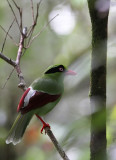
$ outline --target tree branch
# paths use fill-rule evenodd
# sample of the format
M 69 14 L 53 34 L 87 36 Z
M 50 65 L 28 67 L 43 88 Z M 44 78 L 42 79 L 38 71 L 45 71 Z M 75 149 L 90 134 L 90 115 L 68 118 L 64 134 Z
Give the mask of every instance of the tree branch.
M 24 43 L 26 36 L 27 32 L 25 28 L 24 28 L 22 33 L 21 36 L 19 44 L 19 46 L 16 59 L 16 67 L 15 67 L 18 74 L 18 75 L 20 82 L 18 85 L 18 87 L 24 90 L 25 91 L 27 89 L 25 80 L 24 79 L 23 75 L 21 71 L 20 64 L 21 57 L 23 52 L 24 44 Z
M 15 20 L 16 19 L 14 19 L 9 28 L 6 34 L 2 47 L 1 51 L 3 54 L 3 51 L 7 37 L 10 30 Z
M 64 160 L 69 160 L 68 156 L 66 154 L 62 148 L 59 144 L 53 133 L 49 127 L 45 127 L 45 129 L 44 127 L 45 131 L 53 143 L 56 149 L 62 158 Z
M 6 85 L 8 81 L 13 73 L 15 69 L 14 67 L 11 72 L 5 82 L 2 88 L 3 90 Z
M 29 48 L 33 41 L 42 33 L 51 22 L 52 21 L 60 14 L 57 14 L 57 15 L 52 18 L 52 19 L 48 21 L 48 23 L 43 26 L 39 33 L 36 34 L 30 41 L 26 47 L 27 48 Z
M 16 62 L 12 60 L 6 56 L 4 54 L 0 53 L 0 58 L 1 58 L 9 64 L 13 66 L 14 67 L 16 67 Z
M 24 90 L 26 90 L 27 86 L 26 88 L 26 83 L 25 83 L 23 75 L 20 68 L 20 62 L 21 54 L 20 56 L 21 52 L 19 52 L 18 51 L 17 57 L 17 61 L 14 61 L 9 58 L 3 54 L 1 52 L 0 54 L 0 58 L 7 62 L 9 64 L 13 66 L 16 70 L 18 74 L 19 80 L 20 78 L 20 84 L 19 82 L 18 87 Z M 20 51 L 20 47 L 21 48 L 19 45 L 19 51 Z
M 37 3 L 36 13 L 35 20 L 34 17 L 34 11 L 33 4 L 32 0 L 31 1 L 32 14 L 33 20 L 32 25 L 29 29 L 27 34 L 28 40 L 27 46 L 29 46 L 29 44 L 31 40 L 34 29 L 37 24 L 39 13 L 39 8 L 42 1 L 42 0 L 39 1 L 41 2 Z M 28 48 L 29 48 L 29 47 L 25 47 Z
M 21 29 L 19 24 L 18 21 L 18 20 L 14 11 L 9 1 L 10 0 L 7 0 L 9 6 L 14 16 L 19 29 L 19 30 L 21 34 Z
M 33 0 L 31 0 L 31 7 L 32 13 L 33 23 L 34 21 L 34 13 L 33 4 Z
M 9 37 L 13 42 L 17 47 L 18 45 L 14 40 L 12 36 L 7 32 L 9 31 L 6 31 L 0 24 L 0 28 L 8 35 L 6 36 L 10 36 Z
M 13 1 L 13 2 L 16 8 L 18 9 L 20 17 L 20 26 L 19 24 L 20 28 L 21 32 L 23 28 L 22 25 L 22 9 L 18 6 L 14 0 Z

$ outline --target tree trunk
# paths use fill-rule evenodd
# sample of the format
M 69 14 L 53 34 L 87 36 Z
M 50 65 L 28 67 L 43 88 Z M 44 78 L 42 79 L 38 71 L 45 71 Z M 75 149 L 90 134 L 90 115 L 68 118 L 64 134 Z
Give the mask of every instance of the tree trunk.
M 90 154 L 90 160 L 105 160 L 107 159 L 106 152 L 106 147 L 107 143 L 106 136 L 106 72 L 107 52 L 107 26 L 108 22 L 109 6 L 110 2 L 106 0 L 88 0 L 88 3 L 91 20 L 92 26 L 92 47 L 91 64 L 91 68 L 90 87 L 90 100 L 92 112 L 91 119 L 91 133 Z M 106 8 L 102 7 L 106 6 Z

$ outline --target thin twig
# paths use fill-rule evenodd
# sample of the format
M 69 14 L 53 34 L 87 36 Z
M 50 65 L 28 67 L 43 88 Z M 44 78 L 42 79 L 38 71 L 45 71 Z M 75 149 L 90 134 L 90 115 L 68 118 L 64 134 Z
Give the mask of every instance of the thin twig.
M 27 46 L 29 45 L 31 39 L 34 29 L 37 24 L 37 22 L 39 14 L 39 7 L 42 1 L 42 0 L 38 3 L 37 4 L 36 13 L 35 20 L 33 16 L 34 12 L 35 11 L 32 11 L 33 23 L 29 30 L 27 34 L 28 39 Z M 31 0 L 31 1 L 32 1 L 33 0 Z M 32 7 L 32 9 L 33 9 L 33 8 Z
M 19 11 L 20 13 L 20 8 L 14 0 L 12 0 L 14 4 Z
M 33 25 L 32 24 L 30 31 L 31 32 L 27 32 L 30 34 L 27 35 L 28 39 L 27 45 L 26 46 L 28 46 L 31 40 L 34 28 L 33 29 Z M 27 48 L 28 47 L 26 47 L 26 48 Z
M 8 34 L 15 20 L 16 19 L 14 19 L 9 28 L 6 34 L 2 47 L 1 53 L 3 53 L 3 51 L 7 37 Z
M 0 25 L 0 27 L 9 37 L 16 46 L 18 46 L 18 45 L 10 34 Z
M 21 32 L 23 28 L 22 19 L 22 9 L 20 9 L 20 24 Z
M 28 38 L 33 31 L 36 25 L 37 25 L 38 16 L 39 16 L 39 8 L 42 1 L 42 0 L 40 0 L 40 2 L 39 3 L 37 3 L 37 8 L 36 8 L 36 16 L 35 16 L 35 19 L 33 20 L 33 23 L 32 26 L 29 29 L 27 35 Z M 32 16 L 34 16 L 32 15 Z M 32 13 L 33 14 L 33 13 Z
M 38 34 L 34 36 L 26 47 L 27 48 L 29 48 L 33 41 L 35 39 L 42 33 L 51 22 L 52 21 L 60 14 L 58 14 L 49 21 L 48 22 L 48 23 L 44 25 Z
M 55 147 L 59 153 L 60 155 L 63 159 L 64 160 L 69 160 L 68 156 L 66 154 L 62 148 L 59 144 L 53 133 L 49 127 L 44 128 L 45 130 L 45 131 L 53 143 Z
M 7 0 L 7 1 L 12 12 L 14 16 L 19 29 L 20 33 L 22 33 L 21 29 L 16 16 L 14 11 L 9 1 Z
M 35 20 L 34 19 L 34 9 L 33 4 L 33 0 L 31 0 L 31 8 L 32 12 L 33 24 Z
M 39 13 L 39 8 L 42 1 L 42 0 L 39 1 L 41 2 L 37 3 L 36 13 L 35 20 L 36 24 L 38 19 Z
M 3 89 L 4 89 L 8 81 L 13 73 L 15 69 L 14 67 L 11 72 L 5 82 L 2 88 Z
M 13 1 L 13 2 L 16 8 L 18 9 L 20 17 L 20 26 L 19 24 L 20 27 L 21 32 L 22 30 L 22 9 L 18 6 L 14 0 Z
M 12 60 L 6 56 L 4 54 L 0 53 L 0 58 L 1 58 L 9 64 L 13 66 L 14 67 L 16 67 L 16 65 L 15 61 Z

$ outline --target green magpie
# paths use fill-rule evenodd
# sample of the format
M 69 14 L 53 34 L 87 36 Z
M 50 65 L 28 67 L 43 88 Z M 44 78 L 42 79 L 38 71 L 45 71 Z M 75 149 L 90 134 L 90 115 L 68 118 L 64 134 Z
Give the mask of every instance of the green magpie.
M 35 80 L 28 88 L 24 93 L 21 98 L 19 104 L 17 108 L 17 112 L 19 112 L 19 113 L 8 135 L 6 141 L 7 144 L 12 143 L 15 145 L 20 142 L 23 135 L 33 115 L 36 115 L 42 123 L 43 125 L 41 132 L 42 133 L 44 128 L 47 127 L 51 128 L 50 127 L 49 124 L 45 123 L 41 117 L 39 116 L 43 116 L 45 115 L 53 109 L 60 100 L 64 90 L 64 86 L 63 82 L 65 74 L 66 75 L 73 75 L 77 74 L 73 71 L 69 70 L 63 65 L 52 65 L 54 66 L 50 66 L 45 72 L 42 77 Z

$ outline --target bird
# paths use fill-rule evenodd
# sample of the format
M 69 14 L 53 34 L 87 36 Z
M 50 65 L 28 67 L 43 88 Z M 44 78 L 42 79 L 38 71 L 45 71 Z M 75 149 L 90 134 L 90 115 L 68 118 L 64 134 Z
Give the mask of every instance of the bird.
M 11 144 L 15 145 L 20 142 L 29 123 L 33 116 L 34 115 L 36 115 L 38 119 L 42 122 L 43 126 L 41 130 L 41 132 L 42 134 L 45 127 L 49 127 L 50 129 L 50 125 L 45 122 L 41 117 L 45 116 L 45 115 L 53 109 L 60 100 L 62 96 L 64 89 L 64 83 L 63 83 L 65 75 L 74 75 L 77 73 L 76 72 L 66 69 L 68 68 L 61 64 L 57 65 L 55 65 L 49 66 L 42 76 L 34 81 L 32 83 L 26 90 L 23 94 L 19 102 L 17 109 L 18 115 L 11 128 L 6 139 L 6 144 L 13 143 Z

